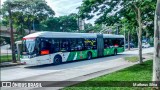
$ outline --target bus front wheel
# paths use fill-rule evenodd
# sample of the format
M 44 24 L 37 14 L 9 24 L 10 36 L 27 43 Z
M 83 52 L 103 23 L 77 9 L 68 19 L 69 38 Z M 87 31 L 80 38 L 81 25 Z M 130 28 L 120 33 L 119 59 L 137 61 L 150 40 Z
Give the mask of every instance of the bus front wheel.
M 57 65 L 62 63 L 62 57 L 59 55 L 58 55 L 54 57 L 54 62 L 53 63 Z
M 90 52 L 87 53 L 87 58 L 88 60 L 92 59 L 92 53 Z

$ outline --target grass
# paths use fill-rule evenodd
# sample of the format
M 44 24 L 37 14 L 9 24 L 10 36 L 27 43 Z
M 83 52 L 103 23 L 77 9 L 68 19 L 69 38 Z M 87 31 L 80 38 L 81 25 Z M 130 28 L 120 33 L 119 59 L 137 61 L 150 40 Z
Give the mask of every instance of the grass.
M 64 90 L 151 90 L 151 88 L 150 87 L 144 87 L 142 88 L 142 87 L 100 87 L 101 85 L 97 85 L 97 86 L 99 86 L 99 87 L 84 87 L 84 86 L 92 86 L 89 84 L 89 81 L 91 81 L 94 82 L 96 86 L 96 81 L 151 81 L 152 80 L 152 65 L 153 63 L 152 63 L 152 60 L 150 60 L 145 62 L 145 61 L 143 65 L 139 65 L 139 64 L 127 68 L 116 72 L 114 72 L 110 74 L 104 75 L 96 78 L 91 79 L 87 81 L 74 85 L 70 87 L 66 87 L 66 88 L 64 88 Z M 99 84 L 100 84 L 100 83 Z
M 139 61 L 139 57 L 137 56 L 132 56 L 130 57 L 125 57 L 124 59 L 127 61 L 131 62 L 135 62 Z
M 3 55 L 5 56 L 0 56 L 0 63 L 4 62 L 8 62 L 12 60 L 12 56 L 10 55 L 6 56 L 8 55 Z

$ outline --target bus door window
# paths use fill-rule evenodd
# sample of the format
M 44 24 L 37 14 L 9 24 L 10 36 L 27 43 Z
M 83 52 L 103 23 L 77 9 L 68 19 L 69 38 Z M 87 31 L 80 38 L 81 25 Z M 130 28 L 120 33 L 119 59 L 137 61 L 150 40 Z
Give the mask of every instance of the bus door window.
M 38 38 L 37 37 L 36 42 L 35 46 L 36 44 L 35 49 L 35 53 L 38 55 L 40 55 L 40 48 L 41 50 L 40 45 L 40 41 L 41 43 L 40 38 Z
M 44 54 L 49 54 L 50 52 L 51 42 L 49 42 L 49 39 L 41 39 L 41 55 Z

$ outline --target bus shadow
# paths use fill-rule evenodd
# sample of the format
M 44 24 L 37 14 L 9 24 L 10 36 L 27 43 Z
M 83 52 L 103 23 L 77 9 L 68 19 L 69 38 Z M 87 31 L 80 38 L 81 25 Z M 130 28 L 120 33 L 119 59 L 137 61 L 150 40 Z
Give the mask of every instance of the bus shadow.
M 113 55 L 111 55 L 103 57 L 94 58 L 90 60 L 85 60 L 87 59 L 83 60 L 85 59 L 81 60 L 71 61 L 67 62 L 63 62 L 63 63 L 59 65 L 51 64 L 40 65 L 34 66 L 28 66 L 24 68 L 30 69 L 45 70 L 60 70 L 65 69 L 78 67 L 87 65 L 94 64 L 98 63 L 112 60 L 120 58 L 126 57 L 126 55 L 124 54 L 119 54 L 115 56 Z M 128 53 L 127 56 L 128 56 L 132 56 L 132 54 L 129 55 Z

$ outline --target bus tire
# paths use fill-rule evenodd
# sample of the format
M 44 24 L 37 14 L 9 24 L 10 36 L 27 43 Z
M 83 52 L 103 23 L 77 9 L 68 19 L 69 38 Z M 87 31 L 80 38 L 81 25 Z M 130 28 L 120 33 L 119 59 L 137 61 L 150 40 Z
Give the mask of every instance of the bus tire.
M 88 60 L 92 59 L 92 53 L 90 52 L 87 53 L 87 58 Z
M 117 55 L 117 49 L 114 50 L 114 55 Z
M 56 65 L 58 65 L 62 63 L 62 57 L 60 55 L 56 55 L 54 58 L 54 62 L 52 62 Z

